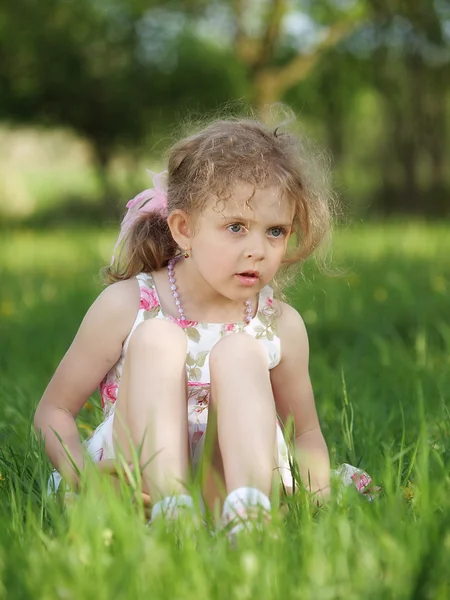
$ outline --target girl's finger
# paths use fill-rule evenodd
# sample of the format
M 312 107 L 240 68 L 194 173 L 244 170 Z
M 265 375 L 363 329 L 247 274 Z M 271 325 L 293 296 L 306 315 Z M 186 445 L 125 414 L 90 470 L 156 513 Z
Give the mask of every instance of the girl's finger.
M 143 502 L 144 506 L 150 506 L 151 504 L 151 502 L 150 495 L 147 494 L 142 492 L 141 495 Z
M 97 468 L 102 472 L 110 474 L 114 474 L 117 473 L 117 469 L 115 461 L 112 459 L 106 459 L 99 461 L 97 464 Z
M 98 462 L 97 465 L 98 469 L 102 472 L 113 475 L 118 475 L 118 469 L 119 465 L 118 465 L 116 460 L 112 459 L 105 459 Z M 133 470 L 134 466 L 131 462 L 128 466 L 131 473 Z

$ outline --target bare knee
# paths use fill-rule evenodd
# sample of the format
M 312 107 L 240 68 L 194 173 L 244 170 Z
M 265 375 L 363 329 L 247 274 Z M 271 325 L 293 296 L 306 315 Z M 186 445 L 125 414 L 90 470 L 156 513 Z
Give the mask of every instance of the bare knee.
M 210 355 L 210 368 L 211 374 L 215 371 L 220 370 L 223 365 L 231 360 L 236 364 L 245 364 L 250 360 L 257 363 L 261 363 L 266 366 L 267 364 L 267 358 L 264 349 L 258 340 L 251 336 L 245 333 L 235 333 L 227 336 L 221 339 L 212 349 Z
M 185 358 L 187 350 L 187 343 L 186 336 L 183 330 L 174 323 L 160 319 L 149 319 L 139 324 L 136 328 L 131 338 L 129 348 L 132 353 L 135 352 L 149 351 L 158 352 L 158 356 L 169 354 L 174 358 L 181 357 Z

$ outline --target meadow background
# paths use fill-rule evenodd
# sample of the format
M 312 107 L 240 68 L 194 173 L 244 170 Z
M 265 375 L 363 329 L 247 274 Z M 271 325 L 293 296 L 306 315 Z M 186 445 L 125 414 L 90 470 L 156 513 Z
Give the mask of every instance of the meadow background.
M 448 323 L 449 239 L 447 225 L 392 223 L 351 226 L 336 233 L 334 263 L 346 271 L 338 277 L 319 275 L 313 266 L 289 293 L 308 324 L 311 346 L 311 374 L 324 433 L 330 448 L 333 466 L 346 462 L 365 468 L 383 489 L 382 496 L 371 505 L 351 489 L 339 504 L 337 497 L 317 512 L 301 494 L 287 502 L 287 516 L 277 519 L 262 540 L 244 539 L 236 551 L 222 537 L 212 538 L 202 531 L 194 545 L 191 531 L 183 532 L 181 548 L 172 535 L 146 529 L 140 511 L 128 500 L 120 502 L 108 493 L 108 482 L 93 479 L 75 506 L 65 513 L 59 504 L 46 498 L 46 479 L 50 469 L 31 431 L 32 413 L 48 380 L 72 338 L 86 309 L 102 288 L 96 275 L 109 256 L 116 231 L 93 228 L 5 232 L 0 244 L 2 292 L 0 335 L 3 343 L 0 418 L 1 435 L 0 474 L 0 534 L 1 598 L 137 598 L 147 594 L 153 598 L 362 598 L 446 598 L 450 590 L 448 563 L 450 556 L 449 441 L 450 328 Z M 84 438 L 101 419 L 97 395 L 91 399 L 77 419 Z M 279 539 L 268 536 L 275 529 Z
M 291 3 L 278 0 L 161 2 L 133 0 L 43 0 L 38 4 L 19 0 L 0 9 L 0 599 L 222 598 L 301 599 L 363 598 L 445 599 L 450 596 L 450 402 L 450 249 L 449 94 L 444 84 L 449 75 L 449 13 L 445 3 L 359 0 Z M 147 184 L 145 168 L 160 169 L 164 150 L 190 120 L 251 110 L 269 119 L 268 106 L 279 100 L 293 108 L 307 134 L 329 153 L 343 212 L 333 239 L 333 275 L 321 273 L 311 260 L 288 293 L 304 318 L 310 335 L 312 377 L 319 414 L 334 468 L 345 461 L 365 469 L 382 488 L 381 498 L 370 504 L 353 490 L 335 492 L 329 504 L 317 510 L 301 490 L 292 498 L 281 498 L 281 509 L 261 536 L 245 536 L 234 550 L 224 537 L 186 524 L 177 532 L 146 528 L 141 508 L 134 503 L 125 485 L 121 501 L 111 493 L 110 480 L 88 473 L 89 485 L 70 508 L 45 495 L 50 466 L 31 428 L 34 410 L 52 373 L 70 343 L 88 307 L 102 289 L 98 270 L 109 262 L 125 202 Z M 86 438 L 101 419 L 98 395 L 93 395 L 77 418 L 81 437 Z

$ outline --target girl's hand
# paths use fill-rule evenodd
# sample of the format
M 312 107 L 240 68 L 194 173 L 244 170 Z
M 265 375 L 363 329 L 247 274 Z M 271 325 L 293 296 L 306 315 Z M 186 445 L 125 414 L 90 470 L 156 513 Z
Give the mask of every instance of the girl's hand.
M 100 472 L 110 475 L 118 479 L 119 473 L 117 467 L 117 461 L 110 459 L 105 459 L 95 463 Z M 151 503 L 150 495 L 142 491 L 140 496 L 146 513 L 147 513 L 147 509 L 150 509 Z M 126 483 L 129 484 L 130 482 L 126 472 L 122 471 L 123 476 Z M 129 462 L 128 466 L 131 472 L 133 471 L 134 465 Z M 139 499 L 135 495 L 135 500 Z M 118 484 L 118 480 L 116 483 Z
M 99 461 L 95 463 L 98 470 L 102 473 L 108 474 L 117 477 L 119 476 L 118 465 L 117 461 L 113 459 L 105 459 Z M 122 476 L 123 474 L 126 484 L 130 484 L 126 471 L 122 471 Z M 130 471 L 132 472 L 134 467 L 133 463 L 129 463 L 128 466 Z

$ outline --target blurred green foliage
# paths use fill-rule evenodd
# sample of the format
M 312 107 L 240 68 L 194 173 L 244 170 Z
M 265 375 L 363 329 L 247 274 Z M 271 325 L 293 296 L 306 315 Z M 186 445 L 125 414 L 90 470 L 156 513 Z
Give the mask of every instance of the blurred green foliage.
M 449 12 L 443 1 L 368 0 L 305 2 L 298 6 L 283 0 L 221 1 L 210 3 L 198 0 L 168 2 L 132 0 L 42 0 L 16 0 L 0 7 L 0 121 L 11 124 L 38 124 L 50 127 L 68 127 L 89 141 L 99 190 L 110 215 L 117 211 L 117 192 L 112 177 L 114 157 L 126 154 L 135 164 L 142 155 L 159 157 L 188 115 L 216 115 L 220 109 L 231 114 L 250 106 L 264 117 L 268 105 L 284 100 L 296 110 L 309 133 L 329 149 L 334 159 L 337 185 L 354 212 L 399 213 L 442 215 L 449 211 L 449 173 L 445 166 L 449 158 L 449 99 L 447 81 L 450 75 Z

